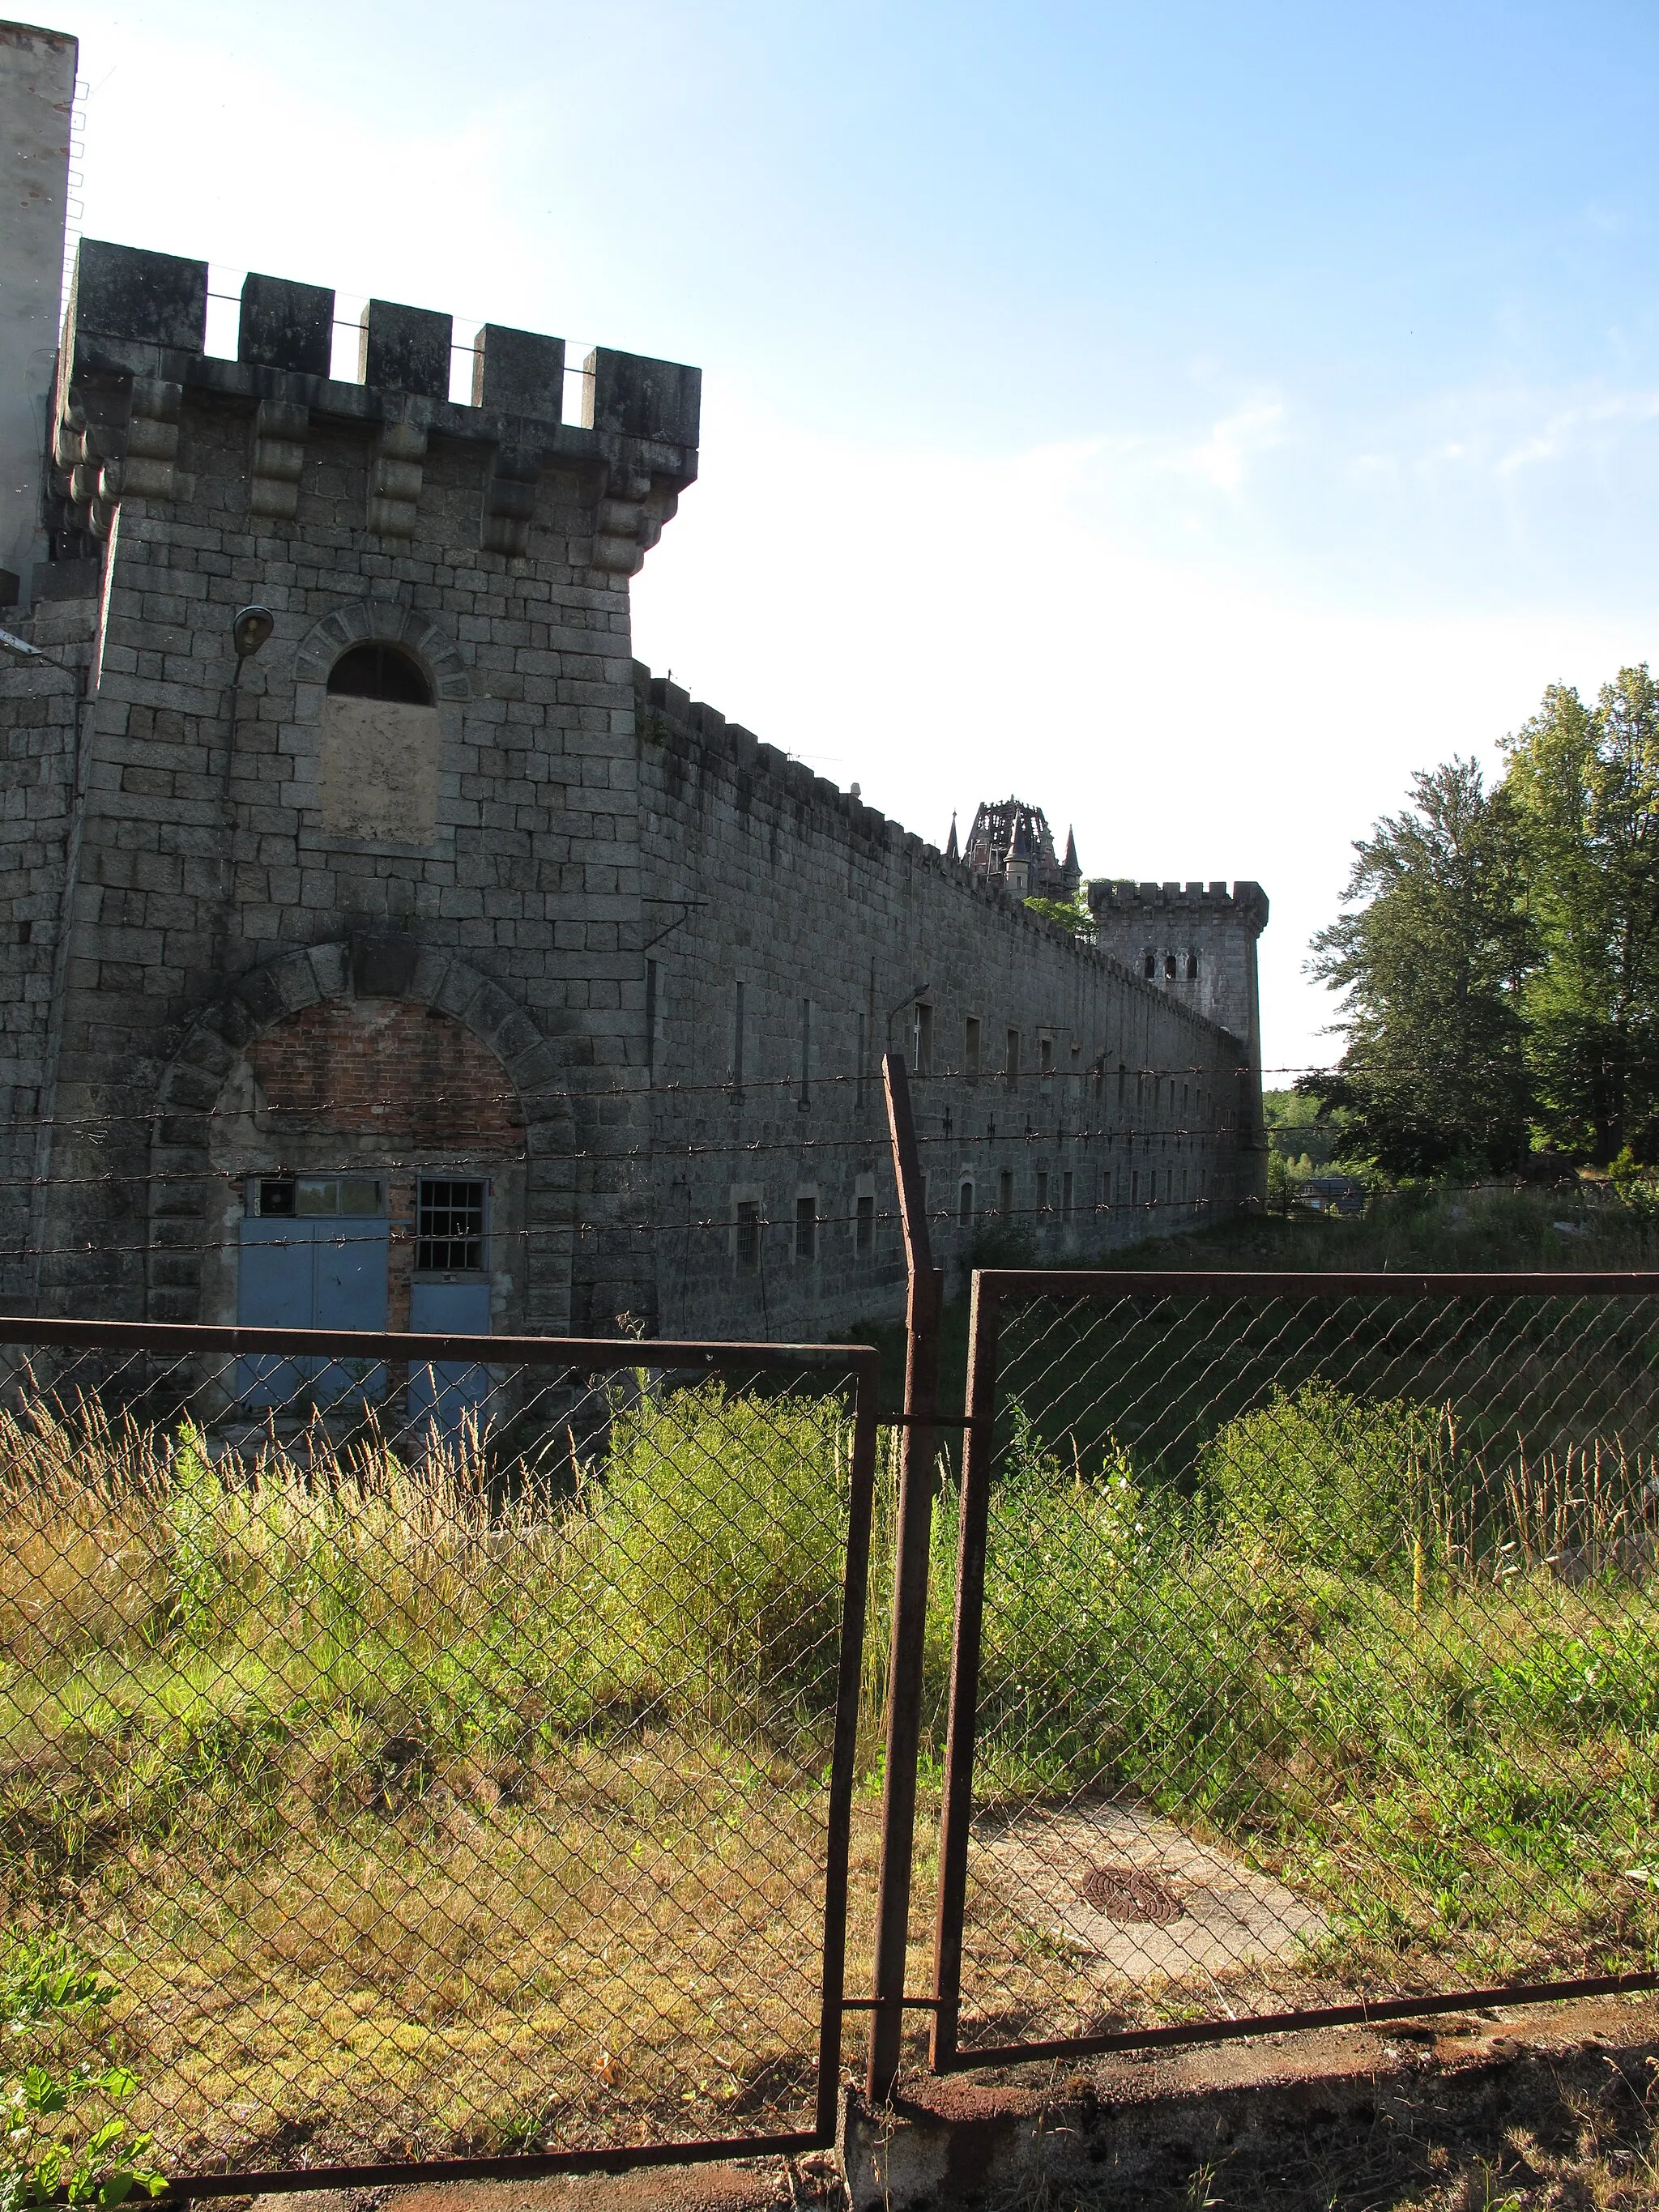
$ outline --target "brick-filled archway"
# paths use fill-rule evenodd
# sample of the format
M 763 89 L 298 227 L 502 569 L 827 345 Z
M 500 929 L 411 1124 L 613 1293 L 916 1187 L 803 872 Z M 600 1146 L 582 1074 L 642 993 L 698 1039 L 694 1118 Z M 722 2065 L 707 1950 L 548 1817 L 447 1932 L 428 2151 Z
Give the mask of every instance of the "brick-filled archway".
M 468 963 L 394 933 L 294 951 L 251 972 L 194 1025 L 160 1084 L 153 1138 L 147 1310 L 154 1320 L 234 1319 L 234 1267 L 226 1258 L 230 1222 L 248 1176 L 313 1172 L 325 1166 L 380 1174 L 400 1206 L 412 1207 L 421 1171 L 499 1173 L 501 1235 L 512 1243 L 503 1322 L 534 1332 L 568 1333 L 574 1236 L 574 1132 L 565 1060 L 520 1006 Z M 394 1246 L 390 1297 L 392 1326 L 406 1323 L 408 1254 L 399 1266 Z

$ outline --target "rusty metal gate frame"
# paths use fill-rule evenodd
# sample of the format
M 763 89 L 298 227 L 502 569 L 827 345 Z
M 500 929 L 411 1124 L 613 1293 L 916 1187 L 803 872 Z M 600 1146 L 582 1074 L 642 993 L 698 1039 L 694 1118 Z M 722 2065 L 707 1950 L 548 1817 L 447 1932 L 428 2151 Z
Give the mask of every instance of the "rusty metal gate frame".
M 850 1826 L 873 1511 L 879 1353 L 861 1346 L 396 1334 L 0 1317 L 0 1347 L 49 1347 L 126 1354 L 346 1356 L 404 1363 L 518 1364 L 588 1376 L 647 1367 L 702 1374 L 820 1371 L 852 1378 L 854 1420 L 833 1738 L 826 1821 L 820 2010 L 814 2127 L 771 2135 L 521 2154 L 168 2176 L 163 2203 L 174 2205 L 201 2199 L 411 2184 L 622 2171 L 742 2157 L 787 2155 L 830 2147 L 836 2139 L 844 2014 L 873 2006 L 845 1995 Z
M 1659 1273 L 1495 1273 L 1274 1274 L 1270 1273 L 990 1269 L 973 1273 L 963 1415 L 957 1421 L 933 1415 L 929 1428 L 959 1425 L 964 1433 L 932 1991 L 927 1997 L 902 1997 L 902 1972 L 888 1980 L 890 2038 L 880 2070 L 872 2065 L 872 2089 L 889 2094 L 897 2070 L 899 2013 L 908 2008 L 933 2013 L 928 2064 L 935 2074 L 1037 2060 L 1218 2041 L 1299 2028 L 1355 2025 L 1480 2008 L 1655 1990 L 1659 1973 L 1646 1972 L 1480 1989 L 1004 2045 L 961 2047 L 961 1987 L 986 1562 L 1001 1324 L 1008 1304 L 1037 1297 L 1267 1299 L 1306 1303 L 1343 1297 L 1541 1296 L 1659 1297 Z

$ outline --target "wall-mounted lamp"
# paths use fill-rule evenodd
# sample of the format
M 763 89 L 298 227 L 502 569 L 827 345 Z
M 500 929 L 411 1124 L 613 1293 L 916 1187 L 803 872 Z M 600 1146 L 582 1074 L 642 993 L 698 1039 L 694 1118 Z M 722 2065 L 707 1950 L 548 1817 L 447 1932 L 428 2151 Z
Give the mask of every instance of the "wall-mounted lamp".
M 227 811 L 227 830 L 231 827 L 229 817 L 240 682 L 245 664 L 260 650 L 274 632 L 276 619 L 270 610 L 257 603 L 241 608 L 232 619 L 231 635 L 235 657 L 231 682 L 222 798 Z
M 241 609 L 234 617 L 232 627 L 232 638 L 240 671 L 240 665 L 259 651 L 273 634 L 276 619 L 270 610 L 260 605 L 251 605 Z

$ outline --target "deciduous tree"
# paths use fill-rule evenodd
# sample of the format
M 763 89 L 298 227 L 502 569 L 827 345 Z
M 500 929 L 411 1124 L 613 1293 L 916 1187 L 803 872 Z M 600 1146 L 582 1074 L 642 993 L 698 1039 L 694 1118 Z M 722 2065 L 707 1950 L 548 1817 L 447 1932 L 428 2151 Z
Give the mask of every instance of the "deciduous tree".
M 1645 665 L 1622 670 L 1590 708 L 1571 686 L 1547 690 L 1540 713 L 1505 744 L 1510 760 L 1504 784 L 1524 836 L 1531 905 L 1541 956 L 1526 991 L 1540 1121 L 1554 1143 L 1568 1153 L 1606 1165 L 1628 1144 L 1640 1160 L 1659 1157 L 1659 690 Z
M 1355 1119 L 1351 1148 L 1396 1172 L 1508 1170 L 1528 1151 L 1532 1099 L 1521 992 L 1534 954 L 1527 902 L 1523 853 L 1512 800 L 1503 788 L 1488 793 L 1475 760 L 1456 760 L 1413 778 L 1413 803 L 1359 842 L 1343 902 L 1354 908 L 1315 938 L 1310 970 L 1343 994 L 1345 1049 L 1335 1073 L 1307 1079 L 1306 1086 L 1328 1103 L 1349 1107 Z

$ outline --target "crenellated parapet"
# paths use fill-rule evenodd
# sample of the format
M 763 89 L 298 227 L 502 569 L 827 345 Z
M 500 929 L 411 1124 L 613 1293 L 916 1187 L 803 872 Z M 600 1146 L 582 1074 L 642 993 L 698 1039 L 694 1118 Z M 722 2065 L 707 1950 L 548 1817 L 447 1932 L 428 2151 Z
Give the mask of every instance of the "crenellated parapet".
M 1259 884 L 1242 880 L 1230 889 L 1225 881 L 1152 883 L 1121 879 L 1099 879 L 1087 886 L 1088 902 L 1098 922 L 1106 924 L 1159 921 L 1190 916 L 1212 921 L 1223 918 L 1258 935 L 1266 926 L 1269 912 L 1267 896 Z
M 367 443 L 367 487 L 362 527 L 395 547 L 415 538 L 429 456 L 445 443 L 483 449 L 476 545 L 509 558 L 525 555 L 544 471 L 576 474 L 591 526 L 587 565 L 615 576 L 635 574 L 697 470 L 701 375 L 696 368 L 596 347 L 583 367 L 580 421 L 564 419 L 565 345 L 558 337 L 487 324 L 472 346 L 470 403 L 451 400 L 453 322 L 447 314 L 372 300 L 359 319 L 356 380 L 331 376 L 336 295 L 327 289 L 251 273 L 243 283 L 235 361 L 206 354 L 207 263 L 88 240 L 79 246 L 60 355 L 55 398 L 49 501 L 59 534 L 79 530 L 104 540 L 124 498 L 167 504 L 181 496 L 180 420 L 187 404 L 241 406 L 246 413 L 246 512 L 276 532 L 297 514 L 308 441 L 319 424 L 356 426 Z
M 1259 1151 L 1263 1142 L 1260 1121 L 1261 1024 L 1256 943 L 1269 918 L 1269 899 L 1259 882 L 1157 883 L 1103 879 L 1086 886 L 1098 945 L 1152 988 L 1218 1024 L 1245 1044 L 1249 1073 L 1240 1095 L 1241 1139 L 1246 1150 Z

